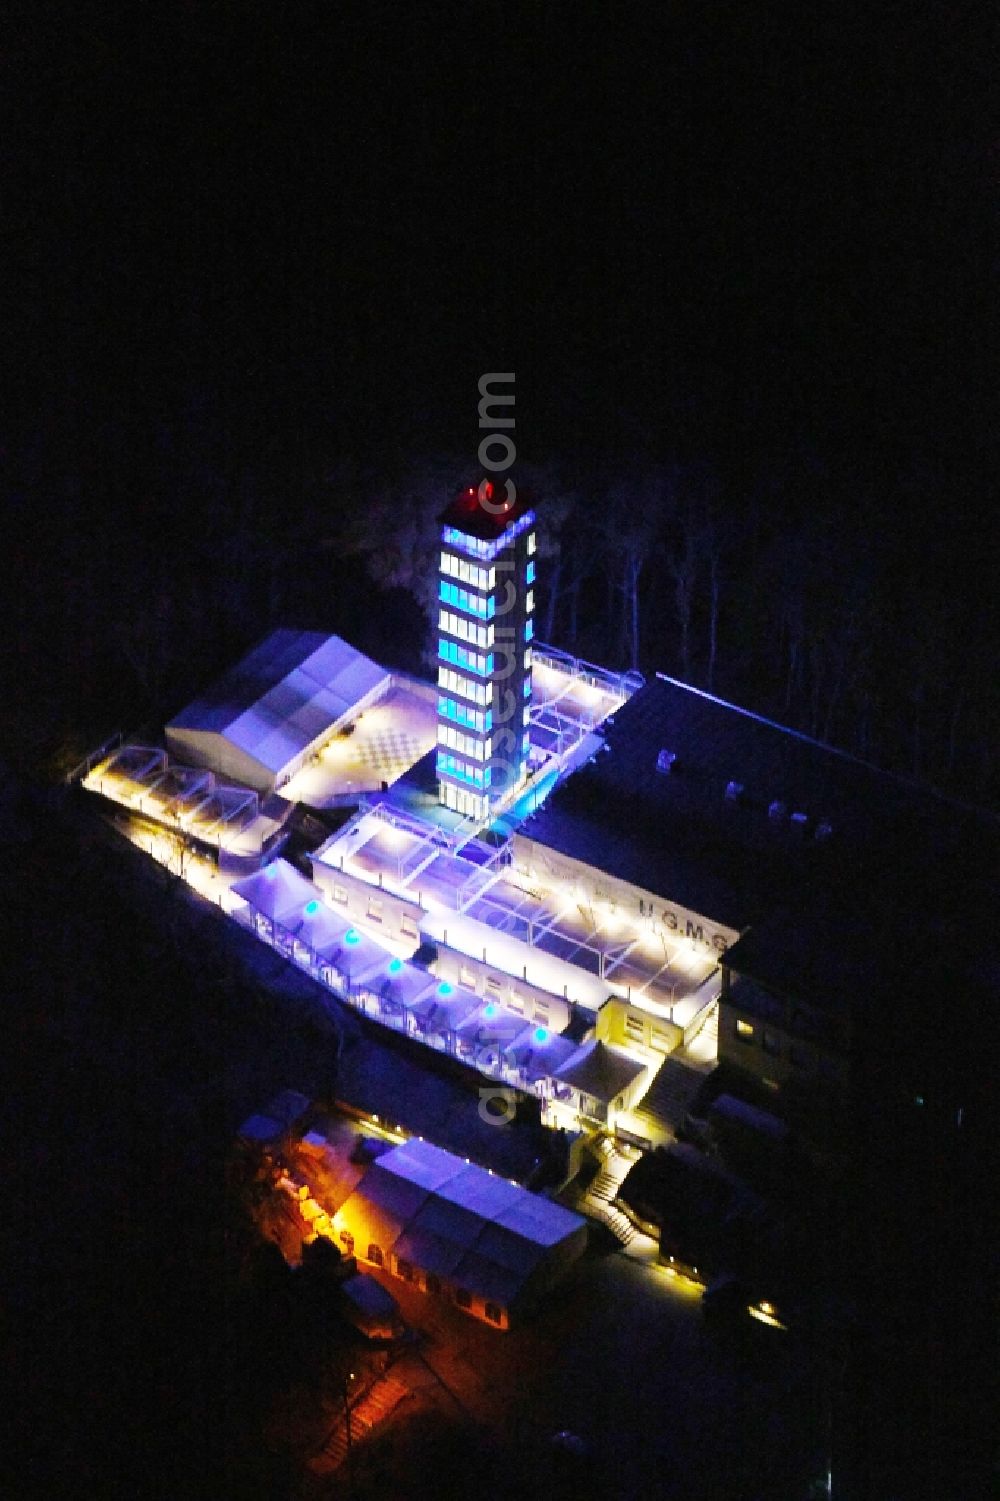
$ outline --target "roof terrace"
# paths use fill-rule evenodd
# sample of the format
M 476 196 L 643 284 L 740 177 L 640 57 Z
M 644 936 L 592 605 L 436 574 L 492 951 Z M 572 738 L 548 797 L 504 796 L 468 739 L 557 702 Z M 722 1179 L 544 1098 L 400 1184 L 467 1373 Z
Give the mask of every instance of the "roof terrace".
M 582 1004 L 595 1007 L 612 992 L 684 1027 L 714 996 L 717 958 L 679 934 L 662 933 L 632 917 L 588 905 L 570 886 L 531 887 L 521 884 L 512 868 L 508 845 L 492 846 L 477 838 L 454 850 L 445 832 L 383 805 L 364 810 L 317 852 L 316 861 L 416 900 L 428 915 L 427 933 L 467 953 L 480 954 L 487 940 L 491 962 L 515 975 L 530 967 L 532 981 L 557 994 L 566 993 L 568 965 L 591 978 L 582 990 L 574 984 L 571 992 Z
M 320 809 L 357 802 L 365 794 L 381 792 L 384 783 L 390 785 L 436 745 L 436 691 L 429 685 L 413 685 L 395 679 L 383 698 L 357 715 L 350 733 L 338 733 L 285 784 L 281 792 L 286 799 Z

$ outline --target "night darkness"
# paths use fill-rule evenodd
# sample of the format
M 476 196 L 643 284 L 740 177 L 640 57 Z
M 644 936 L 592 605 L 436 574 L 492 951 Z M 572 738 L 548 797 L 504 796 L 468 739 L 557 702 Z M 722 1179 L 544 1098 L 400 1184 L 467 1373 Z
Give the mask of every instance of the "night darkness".
M 91 1412 L 119 1478 L 137 1454 L 189 1454 L 198 1483 L 173 1478 L 163 1493 L 199 1495 L 208 1438 L 193 1417 L 165 1418 L 163 1393 L 199 1380 L 149 1287 L 198 1259 L 199 1199 L 167 1255 L 147 1224 L 175 1214 L 173 1187 L 190 1168 L 207 1184 L 215 1159 L 178 1151 L 175 1130 L 94 1080 L 128 1078 L 164 1101 L 185 1094 L 183 1027 L 156 1084 L 141 1060 L 160 1044 L 154 1028 L 112 1043 L 137 967 L 159 967 L 148 1014 L 175 1026 L 172 998 L 198 989 L 175 929 L 118 952 L 107 933 L 88 949 L 88 923 L 127 928 L 136 911 L 115 885 L 112 857 L 81 833 L 41 832 L 40 791 L 111 730 L 162 722 L 276 623 L 336 631 L 385 662 L 425 673 L 427 539 L 452 486 L 476 479 L 478 378 L 486 371 L 516 372 L 518 469 L 539 499 L 541 638 L 602 663 L 675 674 L 882 765 L 984 805 L 998 806 L 995 225 L 1000 149 L 990 95 L 997 36 L 986 4 L 482 4 L 24 4 L 14 0 L 2 31 L 5 395 L 0 432 L 6 575 L 0 754 L 17 778 L 26 882 L 4 881 L 23 942 L 8 985 L 24 998 L 10 1068 L 11 1125 L 45 1144 L 17 1153 L 16 1191 L 30 1196 L 37 1171 L 66 1186 L 78 1239 L 40 1255 L 42 1284 L 60 1291 L 47 1316 L 25 1250 L 9 1311 L 42 1322 L 24 1434 L 52 1408 Z M 65 919 L 65 952 L 56 961 L 57 1023 L 47 1015 L 40 900 L 59 900 L 50 867 L 67 848 L 102 896 Z M 86 1436 L 69 1425 L 48 1443 L 49 1458 L 88 1478 L 77 1494 L 110 1494 Z M 142 1219 L 140 1269 L 118 1265 L 110 1227 Z M 204 1144 L 223 1135 L 210 1104 L 185 1102 L 183 1119 Z M 281 1479 L 248 1466 L 232 1495 L 281 1495 Z M 108 1151 L 127 1190 L 84 1193 Z M 212 1258 L 190 1276 L 202 1310 L 217 1297 Z M 243 1421 L 222 1401 L 212 1420 L 239 1452 Z M 144 1366 L 144 1321 L 166 1376 L 123 1377 Z M 108 1314 L 110 1263 L 125 1281 L 127 1313 Z M 15 1233 L 34 1244 L 57 1234 L 19 1211 Z M 239 1029 L 235 1010 L 217 1032 L 218 1066 Z M 108 1045 L 83 1047 L 82 1006 Z M 630 631 L 629 577 L 637 590 L 638 640 Z M 56 1143 L 77 1140 L 68 1169 Z

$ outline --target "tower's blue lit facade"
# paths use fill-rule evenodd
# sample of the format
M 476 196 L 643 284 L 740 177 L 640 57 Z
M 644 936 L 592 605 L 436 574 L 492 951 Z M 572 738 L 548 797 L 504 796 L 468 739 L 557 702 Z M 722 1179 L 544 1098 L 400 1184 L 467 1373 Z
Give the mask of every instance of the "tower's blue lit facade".
M 443 512 L 438 591 L 438 732 L 437 773 L 440 802 L 460 814 L 485 819 L 509 791 L 523 783 L 527 772 L 532 645 L 534 631 L 535 513 L 519 499 L 501 508 L 493 499 L 493 488 L 487 481 L 478 491 L 470 486 Z

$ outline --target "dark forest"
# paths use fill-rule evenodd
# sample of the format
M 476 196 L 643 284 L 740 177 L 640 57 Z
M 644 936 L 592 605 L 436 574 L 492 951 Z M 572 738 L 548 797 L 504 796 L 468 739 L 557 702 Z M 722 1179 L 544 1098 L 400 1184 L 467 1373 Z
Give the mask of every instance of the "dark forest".
M 501 8 L 349 6 L 333 25 L 320 8 L 109 5 L 59 16 L 24 6 L 6 38 L 7 379 L 2 438 L 9 636 L 3 659 L 6 751 L 24 764 L 67 760 L 110 730 L 164 717 L 276 622 L 328 628 L 400 667 L 421 669 L 435 516 L 457 484 L 476 478 L 478 378 L 489 369 L 517 374 L 517 480 L 536 494 L 543 529 L 539 636 L 595 661 L 676 675 L 871 760 L 980 802 L 997 801 L 993 336 L 990 272 L 997 161 L 987 105 L 989 37 L 978 7 L 839 8 L 805 16 L 793 7 L 626 7 L 610 18 L 555 6 L 514 20 Z

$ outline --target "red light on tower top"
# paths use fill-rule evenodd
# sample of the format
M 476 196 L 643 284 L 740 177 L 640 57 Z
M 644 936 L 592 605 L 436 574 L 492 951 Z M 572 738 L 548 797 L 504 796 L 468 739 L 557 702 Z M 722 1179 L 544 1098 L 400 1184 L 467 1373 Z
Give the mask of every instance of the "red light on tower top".
M 520 519 L 530 508 L 530 502 L 524 495 L 517 492 L 509 481 L 498 486 L 492 479 L 483 477 L 477 485 L 463 485 L 455 494 L 450 506 L 443 512 L 440 519 L 444 525 L 453 525 L 468 535 L 486 541 L 496 540 L 506 528 Z
M 478 486 L 477 495 L 479 504 L 488 510 L 492 515 L 505 515 L 513 509 L 514 501 L 511 497 L 509 489 L 505 487 L 505 492 L 497 503 L 493 503 L 494 486 L 492 481 L 484 478 Z
M 494 492 L 494 486 L 491 480 L 485 479 L 477 486 L 468 486 L 457 502 L 465 509 L 472 510 L 486 502 L 492 503 Z M 497 504 L 490 507 L 493 514 L 498 514 L 511 510 L 512 502 L 506 494 Z

